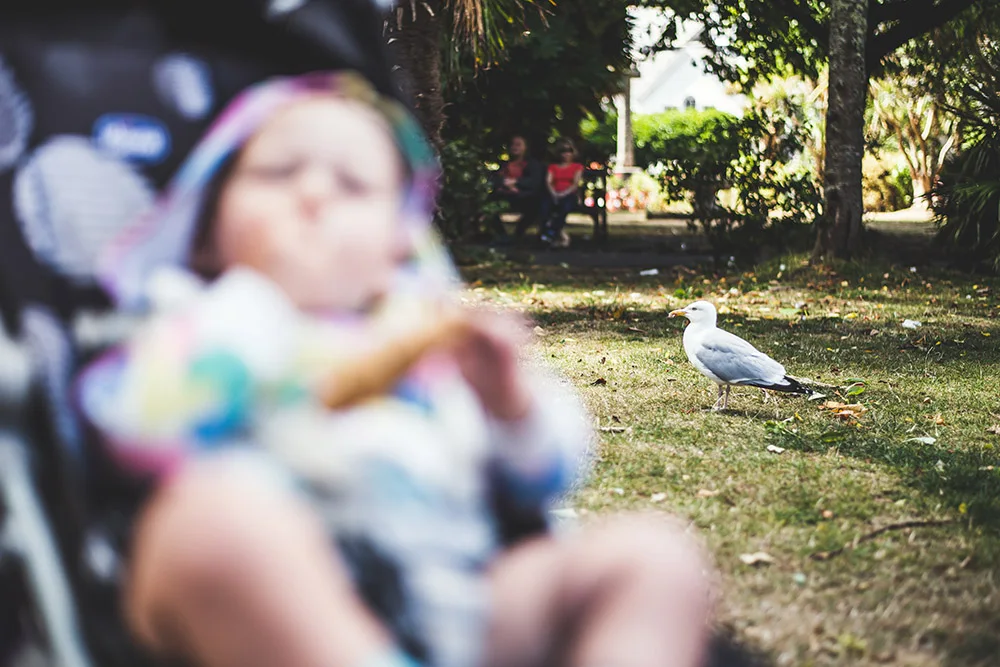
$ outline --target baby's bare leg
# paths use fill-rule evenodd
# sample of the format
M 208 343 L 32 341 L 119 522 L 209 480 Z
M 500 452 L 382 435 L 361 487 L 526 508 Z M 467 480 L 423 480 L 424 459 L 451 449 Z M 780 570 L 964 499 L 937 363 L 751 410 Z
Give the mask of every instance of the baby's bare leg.
M 389 636 L 355 595 L 343 568 L 336 560 L 326 534 L 312 512 L 289 491 L 247 466 L 221 460 L 194 464 L 158 493 L 138 523 L 125 608 L 132 628 L 145 643 L 161 652 L 180 654 L 206 667 L 360 667 L 369 659 L 391 649 Z
M 491 573 L 495 608 L 488 649 L 487 667 L 540 667 L 557 664 L 573 667 L 695 667 L 700 664 L 709 629 L 709 608 L 707 562 L 689 536 L 664 519 L 632 518 L 613 520 L 564 539 L 544 538 L 521 546 L 502 556 Z

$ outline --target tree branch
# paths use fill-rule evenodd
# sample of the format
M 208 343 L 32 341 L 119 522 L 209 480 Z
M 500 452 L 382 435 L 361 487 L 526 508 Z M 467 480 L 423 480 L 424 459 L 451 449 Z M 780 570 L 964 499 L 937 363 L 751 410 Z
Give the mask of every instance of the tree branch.
M 880 535 L 891 531 L 915 528 L 930 527 L 940 527 L 958 523 L 953 520 L 930 520 L 928 521 L 908 521 L 888 525 L 861 536 L 839 548 L 826 552 L 818 552 L 810 555 L 810 559 L 818 561 L 826 561 L 845 552 L 846 550 L 855 548 L 862 543 L 870 541 Z
M 919 13 L 915 12 L 903 18 L 884 33 L 869 37 L 870 41 L 866 59 L 869 72 L 877 70 L 883 59 L 904 44 L 948 22 L 976 3 L 978 0 L 943 0 Z M 904 3 L 910 5 L 916 3 Z
M 923 13 L 934 8 L 935 0 L 901 0 L 894 2 L 885 1 L 877 2 L 873 0 L 870 6 L 870 14 L 873 26 L 888 22 L 900 20 L 905 17 Z
M 795 20 L 809 36 L 816 40 L 824 51 L 829 51 L 829 25 L 818 21 L 807 6 L 803 6 L 799 0 L 775 0 L 774 4 L 790 18 Z

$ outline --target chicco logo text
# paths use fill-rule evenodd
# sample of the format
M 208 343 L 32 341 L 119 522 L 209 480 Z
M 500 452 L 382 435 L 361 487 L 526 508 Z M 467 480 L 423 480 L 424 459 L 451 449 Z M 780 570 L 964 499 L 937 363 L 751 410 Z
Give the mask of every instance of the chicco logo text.
M 160 162 L 169 154 L 171 146 L 170 136 L 165 126 L 154 118 L 132 114 L 108 114 L 98 119 L 94 128 L 94 141 L 101 150 L 127 160 L 153 164 Z

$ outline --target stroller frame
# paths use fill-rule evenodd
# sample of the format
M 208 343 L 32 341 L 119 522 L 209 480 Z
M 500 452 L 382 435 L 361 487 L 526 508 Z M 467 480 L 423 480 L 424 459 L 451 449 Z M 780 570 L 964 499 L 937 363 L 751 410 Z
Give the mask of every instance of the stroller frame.
M 92 664 L 81 635 L 72 589 L 43 503 L 37 489 L 31 463 L 31 448 L 23 426 L 17 423 L 17 415 L 27 407 L 31 386 L 30 355 L 4 332 L 0 342 L 3 353 L 0 357 L 0 378 L 5 416 L 0 422 L 0 495 L 5 512 L 0 537 L 0 560 L 15 559 L 22 565 L 29 580 L 35 609 L 39 612 L 43 632 L 49 643 L 52 661 L 66 667 L 88 667 Z
M 71 378 L 89 353 L 114 342 L 115 336 L 82 341 L 81 336 L 104 322 L 120 334 L 124 330 L 116 315 L 107 316 L 109 301 L 101 291 L 86 286 L 34 253 L 14 207 L 14 172 L 20 164 L 0 164 L 0 667 L 26 638 L 42 647 L 47 662 L 60 667 L 111 667 L 155 662 L 132 642 L 121 621 L 116 563 L 125 530 L 121 521 L 110 521 L 108 509 L 119 498 L 136 501 L 136 485 L 115 478 L 112 465 L 75 424 L 70 396 Z M 0 11 L 0 84 L 20 86 L 14 97 L 0 95 L 0 105 L 28 101 L 33 111 L 23 141 L 21 164 L 54 137 L 88 138 L 106 113 L 136 114 L 159 121 L 172 136 L 171 151 L 162 162 L 130 166 L 156 189 L 163 187 L 219 110 L 244 87 L 269 76 L 335 69 L 357 70 L 382 93 L 406 101 L 394 75 L 383 36 L 385 0 L 309 0 L 281 4 L 268 0 L 33 0 L 7 3 Z M 209 73 L 213 111 L 204 117 L 189 118 L 165 101 L 152 69 L 167 56 L 197 59 Z M 100 616 L 109 612 L 118 617 L 106 623 Z M 112 73 L 101 76 L 111 62 Z

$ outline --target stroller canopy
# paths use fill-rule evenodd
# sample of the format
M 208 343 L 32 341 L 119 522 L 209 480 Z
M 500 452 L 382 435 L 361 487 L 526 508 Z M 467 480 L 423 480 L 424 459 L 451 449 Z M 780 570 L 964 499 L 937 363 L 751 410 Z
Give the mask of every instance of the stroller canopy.
M 17 328 L 19 310 L 28 302 L 47 305 L 66 318 L 81 307 L 105 307 L 108 301 L 93 281 L 96 257 L 109 239 L 150 201 L 169 179 L 217 113 L 244 87 L 269 76 L 327 69 L 351 69 L 360 72 L 383 94 L 399 98 L 382 36 L 384 0 L 12 0 L 0 6 L 0 311 L 7 326 Z

